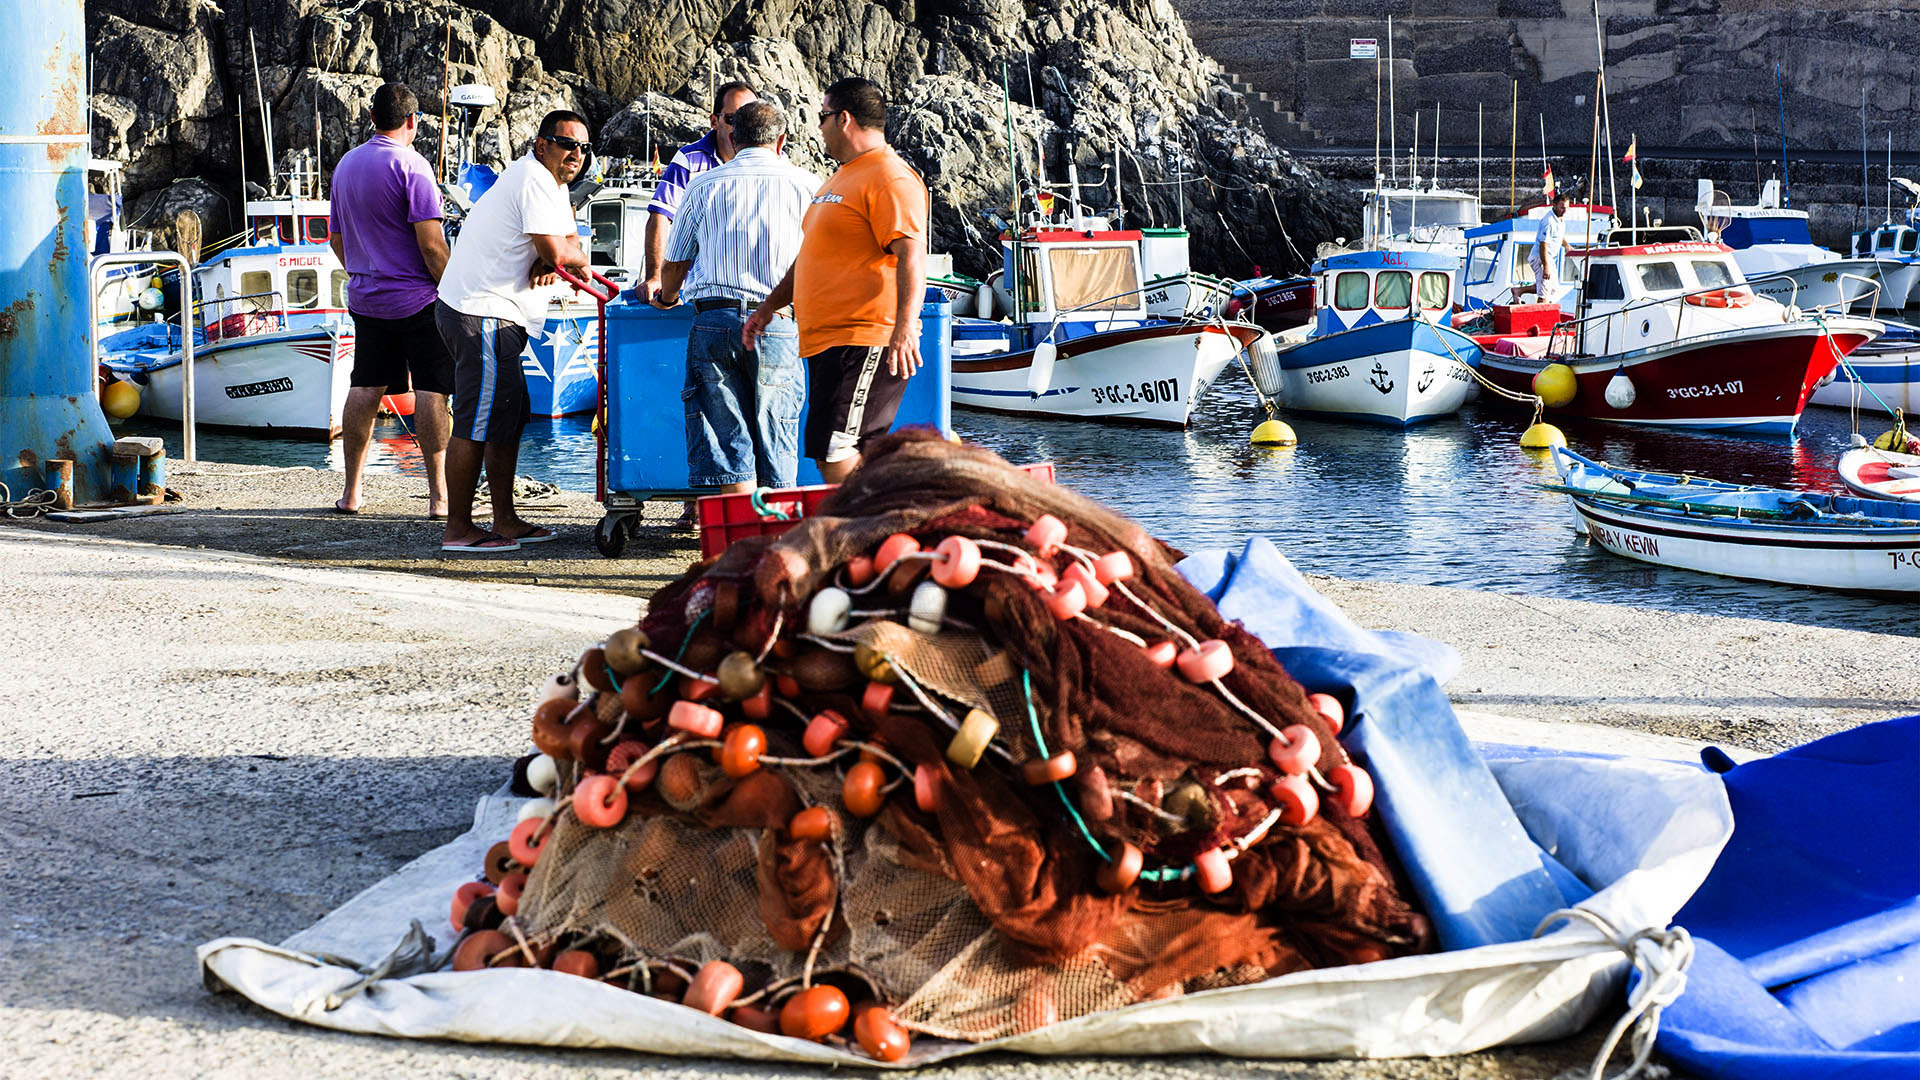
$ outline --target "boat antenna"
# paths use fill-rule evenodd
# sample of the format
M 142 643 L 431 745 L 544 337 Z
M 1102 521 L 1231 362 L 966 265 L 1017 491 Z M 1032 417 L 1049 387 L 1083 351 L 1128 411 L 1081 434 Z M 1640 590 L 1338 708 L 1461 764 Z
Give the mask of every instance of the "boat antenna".
M 1780 65 L 1776 62 L 1775 68 L 1777 105 L 1779 110 L 1779 124 L 1781 143 L 1782 189 L 1782 208 L 1791 208 L 1790 187 L 1788 180 L 1788 167 L 1786 137 L 1784 125 L 1784 101 L 1780 70 Z
M 1544 116 L 1542 112 L 1539 116 L 1543 169 L 1543 178 L 1550 174 L 1550 163 L 1547 154 L 1547 149 L 1544 128 Z
M 1871 216 L 1868 174 L 1866 106 L 1866 90 L 1863 83 L 1861 90 L 1861 105 L 1860 109 L 1862 148 L 1863 206 L 1863 229 L 1871 230 Z
M 1484 202 L 1484 101 L 1478 104 L 1478 116 L 1476 154 L 1476 202 Z
M 1886 147 L 1887 153 L 1886 218 L 1888 222 L 1892 222 L 1891 210 L 1892 204 L 1892 191 L 1893 187 L 1891 173 L 1892 161 L 1891 152 L 1891 128 L 1887 132 L 1887 143 Z
M 254 80 L 256 87 L 256 97 L 261 116 L 262 128 L 266 159 L 269 170 L 270 187 L 277 193 L 279 185 L 273 151 L 274 147 L 271 119 L 264 98 L 257 55 L 257 45 L 253 27 L 249 24 L 248 30 Z
M 1003 59 L 1003 104 L 1009 160 L 1011 224 L 1009 230 L 1009 241 L 1015 246 L 1012 250 L 1013 257 L 1008 260 L 1011 274 L 1010 292 L 1013 302 L 1012 318 L 1016 326 L 1020 325 L 1024 317 L 1020 277 L 1021 267 L 1017 248 L 1020 230 L 1019 215 L 1019 175 L 1017 147 L 1011 110 L 1009 65 Z
M 1599 82 L 1598 93 L 1599 99 L 1598 103 L 1604 127 L 1608 167 L 1608 200 L 1614 207 L 1618 204 L 1614 148 L 1611 137 L 1610 103 L 1608 97 L 1605 75 L 1605 40 L 1601 28 L 1599 8 L 1599 0 L 1595 0 L 1594 9 L 1597 44 Z M 1589 214 L 1591 218 L 1591 207 L 1594 202 L 1593 193 L 1589 191 Z
M 1413 237 L 1413 230 L 1418 220 L 1417 210 L 1418 204 L 1417 148 L 1418 144 L 1420 115 L 1416 107 L 1413 115 L 1414 127 L 1410 149 L 1410 178 L 1409 189 L 1411 193 L 1409 208 L 1407 237 L 1411 241 Z
M 1440 132 L 1442 103 L 1436 99 L 1436 118 L 1434 132 L 1434 140 L 1435 152 L 1433 162 L 1432 182 L 1429 190 L 1438 190 L 1438 172 L 1440 161 Z
M 1517 79 L 1512 79 L 1512 99 L 1510 107 L 1510 157 L 1509 214 L 1511 218 L 1517 214 Z
M 448 172 L 448 133 L 450 114 L 450 58 L 452 25 L 450 18 L 447 24 L 443 53 L 442 108 L 440 129 L 439 172 L 442 183 L 447 183 L 450 179 Z
M 1388 109 L 1389 145 L 1388 164 L 1391 171 L 1388 183 L 1389 190 L 1397 184 L 1397 145 L 1394 82 L 1393 25 L 1391 14 L 1387 19 L 1388 75 Z
M 236 145 L 241 183 L 241 203 L 244 208 L 247 180 L 246 157 L 244 149 L 244 101 L 239 93 L 235 95 L 236 114 Z

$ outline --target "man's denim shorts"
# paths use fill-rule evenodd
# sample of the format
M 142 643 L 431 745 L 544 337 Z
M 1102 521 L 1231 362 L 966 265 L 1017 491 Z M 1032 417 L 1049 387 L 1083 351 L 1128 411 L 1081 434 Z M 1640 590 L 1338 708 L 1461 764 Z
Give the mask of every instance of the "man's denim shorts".
M 723 308 L 697 313 L 689 336 L 686 379 L 683 390 L 690 486 L 703 487 L 749 482 L 766 487 L 791 487 L 796 483 L 800 414 L 805 400 L 805 380 L 798 356 L 797 328 L 791 318 L 775 318 L 751 352 L 740 343 L 745 311 Z

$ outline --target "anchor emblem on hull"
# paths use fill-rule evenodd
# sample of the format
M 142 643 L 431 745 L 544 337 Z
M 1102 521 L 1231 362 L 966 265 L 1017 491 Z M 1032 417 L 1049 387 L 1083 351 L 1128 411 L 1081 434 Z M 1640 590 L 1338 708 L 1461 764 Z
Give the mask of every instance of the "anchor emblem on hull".
M 1434 381 L 1435 371 L 1433 365 L 1429 364 L 1424 369 L 1417 383 L 1416 389 L 1420 393 L 1426 393 Z
M 1384 395 L 1389 393 L 1395 388 L 1388 371 L 1377 361 L 1371 370 L 1370 384 Z

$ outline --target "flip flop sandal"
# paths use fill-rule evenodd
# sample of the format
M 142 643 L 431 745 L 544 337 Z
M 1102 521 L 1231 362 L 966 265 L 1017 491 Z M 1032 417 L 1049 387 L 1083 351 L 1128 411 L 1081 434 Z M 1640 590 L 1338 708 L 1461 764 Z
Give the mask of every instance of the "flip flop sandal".
M 558 538 L 558 533 L 537 526 L 527 534 L 516 537 L 506 538 L 513 540 L 522 545 L 550 541 Z
M 349 508 L 343 505 L 343 500 L 336 500 L 332 508 L 335 513 L 346 515 L 358 515 L 361 511 L 357 508 Z
M 484 554 L 519 550 L 520 542 L 494 533 L 490 533 L 475 540 L 463 543 L 442 543 L 442 552 L 462 554 Z

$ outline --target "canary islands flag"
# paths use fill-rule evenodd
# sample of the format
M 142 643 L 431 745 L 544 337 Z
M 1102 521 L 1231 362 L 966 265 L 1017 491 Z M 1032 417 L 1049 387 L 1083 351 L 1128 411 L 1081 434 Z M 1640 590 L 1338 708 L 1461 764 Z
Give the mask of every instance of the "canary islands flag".
M 1637 135 L 1630 139 L 1629 147 L 1623 158 L 1623 162 L 1632 164 L 1632 169 L 1630 183 L 1633 190 L 1639 190 L 1642 186 L 1642 178 L 1636 161 L 1637 151 Z

